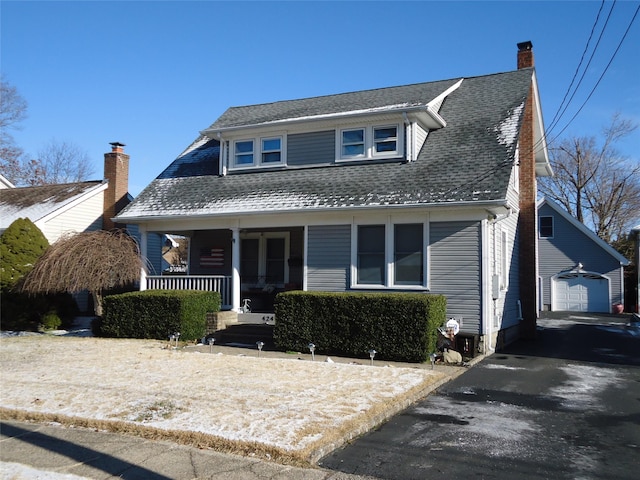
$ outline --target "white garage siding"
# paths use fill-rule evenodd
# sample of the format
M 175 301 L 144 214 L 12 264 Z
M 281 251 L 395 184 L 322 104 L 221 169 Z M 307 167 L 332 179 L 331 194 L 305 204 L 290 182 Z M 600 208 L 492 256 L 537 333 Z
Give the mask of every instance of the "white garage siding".
M 553 278 L 551 283 L 552 287 L 552 310 L 557 311 L 588 312 L 609 312 L 611 303 L 610 298 L 610 281 L 607 277 L 597 274 L 586 272 L 567 272 L 569 273 L 560 274 Z

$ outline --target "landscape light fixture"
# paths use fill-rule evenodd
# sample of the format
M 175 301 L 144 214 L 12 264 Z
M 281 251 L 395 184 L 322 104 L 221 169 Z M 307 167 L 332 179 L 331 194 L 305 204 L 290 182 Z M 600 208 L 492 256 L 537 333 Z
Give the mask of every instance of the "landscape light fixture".
M 313 362 L 315 359 L 314 352 L 316 347 L 314 343 L 310 343 L 309 342 L 308 347 L 311 353 L 312 359 Z
M 259 357 L 260 355 L 260 354 L 264 345 L 265 344 L 261 341 L 259 341 L 256 343 L 259 353 Z
M 210 353 L 214 352 L 213 351 L 213 346 L 215 342 L 215 338 L 213 337 L 212 337 L 208 339 L 208 343 L 210 347 Z
M 429 356 L 430 358 L 432 369 L 433 371 L 435 363 L 436 355 L 435 353 L 431 353 Z
M 372 349 L 370 350 L 369 351 L 369 355 L 371 360 L 371 364 L 373 367 L 373 360 L 375 356 L 376 352 L 377 354 L 376 350 Z

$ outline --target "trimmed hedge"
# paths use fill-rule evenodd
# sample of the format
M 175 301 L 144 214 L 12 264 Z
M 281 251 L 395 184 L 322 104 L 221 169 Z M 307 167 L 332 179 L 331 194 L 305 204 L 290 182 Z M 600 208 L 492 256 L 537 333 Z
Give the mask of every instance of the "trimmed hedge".
M 307 352 L 309 343 L 315 343 L 317 353 L 342 355 L 367 359 L 372 348 L 377 352 L 374 358 L 410 362 L 423 362 L 436 350 L 437 328 L 446 321 L 446 298 L 441 295 L 402 293 L 338 293 L 293 291 L 278 294 L 275 303 L 276 324 L 274 330 L 274 339 L 278 349 Z
M 206 313 L 219 311 L 221 302 L 219 292 L 211 292 L 188 290 L 149 290 L 140 292 L 132 292 L 104 297 L 103 316 L 95 334 L 106 337 L 129 338 L 165 339 L 179 331 L 181 340 L 193 340 L 202 338 L 205 334 L 206 320 Z

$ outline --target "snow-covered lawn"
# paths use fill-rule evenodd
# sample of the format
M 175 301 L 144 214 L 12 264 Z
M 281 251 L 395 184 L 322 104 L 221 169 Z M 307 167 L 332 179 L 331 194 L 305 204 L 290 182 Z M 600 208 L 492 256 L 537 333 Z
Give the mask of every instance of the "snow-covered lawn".
M 201 433 L 198 442 L 215 447 L 223 443 L 226 450 L 248 453 L 254 449 L 267 456 L 282 454 L 312 462 L 354 435 L 358 435 L 407 405 L 442 381 L 445 375 L 437 370 L 370 365 L 366 362 L 360 365 L 291 359 L 258 357 L 256 352 L 243 356 L 204 351 L 168 348 L 167 342 L 147 340 L 125 340 L 38 335 L 22 337 L 5 337 L 0 340 L 1 387 L 0 402 L 3 416 L 17 410 L 72 424 L 74 419 L 89 419 L 88 427 L 107 428 L 111 424 L 123 425 L 127 428 L 166 432 L 177 437 L 183 432 Z

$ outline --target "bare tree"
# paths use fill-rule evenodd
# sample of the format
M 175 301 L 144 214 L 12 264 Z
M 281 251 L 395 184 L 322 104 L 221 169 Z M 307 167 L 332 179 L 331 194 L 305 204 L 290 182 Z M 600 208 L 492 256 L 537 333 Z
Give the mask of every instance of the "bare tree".
M 20 129 L 20 124 L 27 116 L 27 103 L 14 86 L 10 84 L 2 77 L 0 77 L 0 169 L 5 177 L 14 183 L 21 168 L 24 153 L 22 149 L 16 145 L 10 130 Z
M 57 184 L 83 181 L 87 179 L 92 175 L 94 170 L 87 153 L 74 144 L 66 141 L 59 142 L 55 140 L 51 140 L 46 146 L 39 151 L 37 161 L 37 174 L 32 180 L 32 184 Z
M 540 192 L 546 197 L 558 202 L 574 217 L 591 228 L 605 241 L 612 242 L 628 233 L 632 223 L 637 222 L 640 209 L 640 165 L 637 160 L 632 160 L 621 156 L 615 147 L 616 142 L 633 132 L 638 126 L 623 118 L 618 114 L 614 114 L 610 125 L 603 130 L 603 138 L 600 146 L 595 137 L 576 137 L 564 140 L 556 147 L 550 149 L 551 164 L 556 176 L 541 179 L 539 184 Z
M 136 241 L 124 232 L 120 230 L 106 231 L 96 231 L 79 233 L 63 237 L 50 246 L 35 264 L 33 268 L 24 278 L 20 288 L 24 292 L 34 294 L 64 292 L 73 293 L 88 290 L 94 298 L 95 315 L 102 316 L 102 301 L 104 292 L 119 287 L 129 285 L 139 280 L 143 264 Z

